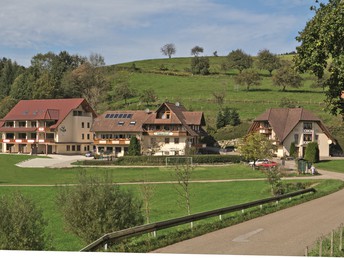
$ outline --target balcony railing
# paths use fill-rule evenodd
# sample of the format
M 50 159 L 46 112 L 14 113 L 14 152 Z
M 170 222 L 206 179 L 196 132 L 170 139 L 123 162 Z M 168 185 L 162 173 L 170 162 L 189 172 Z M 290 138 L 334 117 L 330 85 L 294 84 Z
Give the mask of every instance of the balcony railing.
M 94 144 L 98 144 L 99 146 L 99 144 L 114 145 L 129 145 L 130 143 L 130 139 L 126 138 L 116 139 L 101 139 L 97 138 L 94 140 Z
M 24 144 L 47 143 L 53 143 L 55 142 L 54 139 L 0 139 L 0 142 L 3 143 L 16 144 L 20 143 Z
M 153 136 L 171 136 L 175 137 L 182 136 L 187 136 L 187 132 L 185 131 L 176 131 L 160 130 L 150 130 L 146 133 L 148 133 L 148 135 Z

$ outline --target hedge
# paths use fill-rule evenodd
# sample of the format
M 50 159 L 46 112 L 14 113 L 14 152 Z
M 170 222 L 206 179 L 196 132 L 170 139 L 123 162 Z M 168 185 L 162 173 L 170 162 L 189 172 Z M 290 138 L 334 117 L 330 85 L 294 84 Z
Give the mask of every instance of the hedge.
M 145 165 L 162 166 L 166 165 L 166 157 L 185 157 L 183 156 L 125 156 L 110 160 L 85 160 L 80 162 L 79 164 L 84 165 L 141 165 Z M 212 164 L 235 163 L 239 163 L 242 161 L 242 157 L 238 155 L 193 155 L 193 164 Z

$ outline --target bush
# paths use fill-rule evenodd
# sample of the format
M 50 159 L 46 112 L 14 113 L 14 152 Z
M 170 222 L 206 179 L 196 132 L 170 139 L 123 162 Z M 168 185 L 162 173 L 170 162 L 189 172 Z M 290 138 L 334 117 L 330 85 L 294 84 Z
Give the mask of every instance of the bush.
M 319 162 L 319 151 L 318 144 L 315 142 L 311 142 L 307 144 L 305 152 L 304 159 L 311 163 L 315 163 Z
M 125 156 L 117 158 L 115 161 L 99 160 L 86 160 L 82 161 L 81 165 L 143 165 L 162 166 L 166 165 L 166 157 L 172 157 L 170 156 Z M 194 165 L 195 164 L 206 164 L 227 163 L 239 163 L 242 161 L 242 157 L 237 155 L 192 155 Z M 185 156 L 171 156 L 174 157 L 187 157 Z
M 118 185 L 114 185 L 111 179 L 106 174 L 103 178 L 89 177 L 82 173 L 79 176 L 79 184 L 74 187 L 60 187 L 57 199 L 57 203 L 60 208 L 68 230 L 72 232 L 87 242 L 92 242 L 107 233 L 135 226 L 143 223 L 143 216 L 141 212 L 141 208 L 142 202 L 136 199 L 131 192 L 120 189 Z
M 45 228 L 47 224 L 43 217 L 42 210 L 36 207 L 35 203 L 31 200 L 25 197 L 21 193 L 17 192 L 9 196 L 2 196 L 0 199 L 0 249 L 11 250 L 46 250 L 51 249 L 49 245 L 50 241 L 49 237 L 46 236 L 45 232 Z

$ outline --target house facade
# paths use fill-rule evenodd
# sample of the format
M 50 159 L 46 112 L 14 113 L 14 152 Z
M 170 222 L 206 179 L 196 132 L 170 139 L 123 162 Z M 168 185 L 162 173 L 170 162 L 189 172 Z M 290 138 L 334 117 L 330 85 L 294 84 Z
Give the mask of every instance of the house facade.
M 15 153 L 40 153 L 49 154 L 53 153 L 62 154 L 82 154 L 92 149 L 93 141 L 93 134 L 90 130 L 94 119 L 97 115 L 90 106 L 85 99 L 81 98 L 75 99 L 56 99 L 34 100 L 22 100 L 0 121 L 0 132 L 2 135 L 1 141 L 2 145 L 2 152 Z
M 277 157 L 290 156 L 290 147 L 293 143 L 295 145 L 296 151 L 298 157 L 303 157 L 305 152 L 306 147 L 309 142 L 317 142 L 318 144 L 320 157 L 330 157 L 330 145 L 335 142 L 335 141 L 321 120 L 311 112 L 302 108 L 271 108 L 256 118 L 253 122 L 249 130 L 249 133 L 258 132 L 267 136 L 277 148 L 276 153 Z
M 91 129 L 95 136 L 94 145 L 97 153 L 106 152 L 115 154 L 117 156 L 123 156 L 127 152 L 130 142 L 131 137 L 137 137 L 141 144 L 141 153 L 145 155 L 184 155 L 187 148 L 192 147 L 198 148 L 202 147 L 200 140 L 205 133 L 202 127 L 206 125 L 203 112 L 191 112 L 186 110 L 185 107 L 177 103 L 163 103 L 156 111 L 152 112 L 148 110 L 144 111 L 108 111 L 96 118 Z

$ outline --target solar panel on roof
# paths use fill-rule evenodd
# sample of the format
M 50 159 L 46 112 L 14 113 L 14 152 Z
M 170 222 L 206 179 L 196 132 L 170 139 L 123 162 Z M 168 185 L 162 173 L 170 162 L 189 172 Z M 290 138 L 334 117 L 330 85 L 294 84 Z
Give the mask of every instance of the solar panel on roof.
M 110 116 L 110 114 L 106 114 L 105 118 L 109 118 Z
M 110 118 L 113 118 L 114 116 L 114 114 L 112 114 L 111 113 Z
M 129 114 L 123 114 L 123 117 L 121 118 L 127 118 L 127 115 Z
M 118 118 L 122 118 L 123 116 L 123 114 L 119 114 Z
M 132 118 L 133 114 L 129 114 L 128 113 L 127 118 L 131 119 L 129 118 Z
M 120 114 L 116 114 L 115 113 L 114 118 L 118 118 L 118 115 Z

